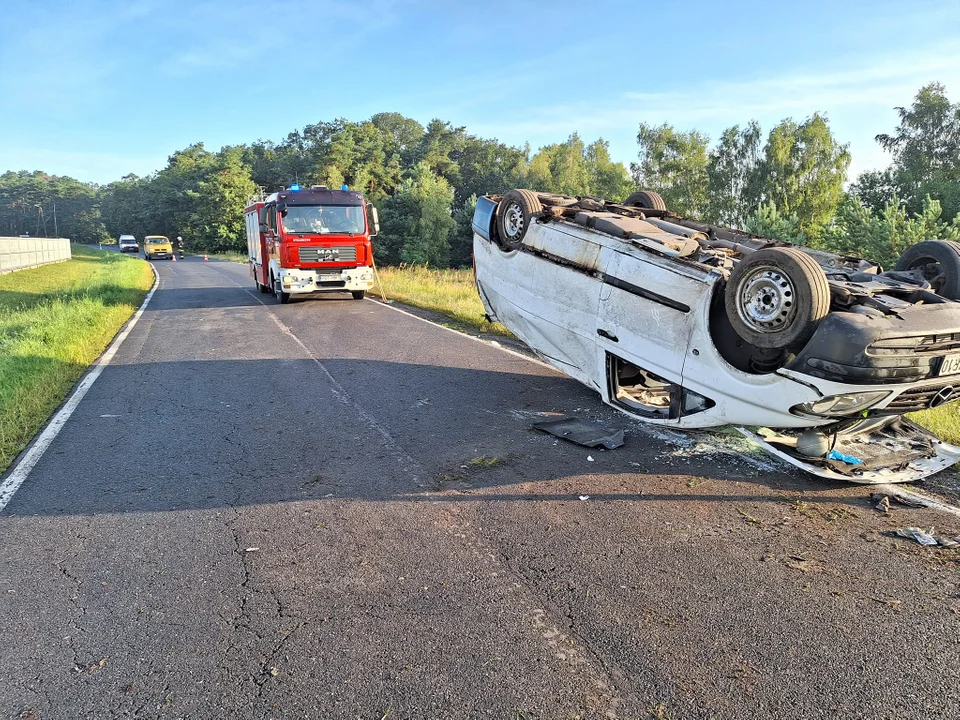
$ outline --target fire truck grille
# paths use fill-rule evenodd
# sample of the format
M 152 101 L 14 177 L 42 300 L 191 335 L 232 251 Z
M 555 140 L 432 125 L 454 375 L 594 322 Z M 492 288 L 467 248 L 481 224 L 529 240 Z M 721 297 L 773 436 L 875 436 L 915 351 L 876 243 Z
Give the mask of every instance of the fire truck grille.
M 299 247 L 299 259 L 301 263 L 332 263 L 355 262 L 357 255 L 356 246 L 352 245 L 345 246 L 323 247 Z

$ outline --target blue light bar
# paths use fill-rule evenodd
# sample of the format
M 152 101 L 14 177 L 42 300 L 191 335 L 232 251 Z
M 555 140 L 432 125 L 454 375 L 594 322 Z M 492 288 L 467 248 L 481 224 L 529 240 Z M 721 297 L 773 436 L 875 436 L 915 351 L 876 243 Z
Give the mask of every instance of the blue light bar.
M 346 192 L 349 191 L 349 188 L 347 184 L 342 184 L 341 188 L 341 192 L 342 191 Z
M 301 189 L 300 185 L 296 183 L 292 184 L 291 183 L 289 190 L 293 192 L 297 192 Z

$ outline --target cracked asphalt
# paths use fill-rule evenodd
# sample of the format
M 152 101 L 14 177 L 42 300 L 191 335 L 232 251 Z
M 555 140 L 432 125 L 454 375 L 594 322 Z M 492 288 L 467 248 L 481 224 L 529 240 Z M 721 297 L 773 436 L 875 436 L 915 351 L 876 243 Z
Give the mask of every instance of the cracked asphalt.
M 960 718 L 960 552 L 922 547 L 891 535 L 897 527 L 920 525 L 960 535 L 960 516 L 899 506 L 888 516 L 871 509 L 868 487 L 826 483 L 775 463 L 732 437 L 650 430 L 601 405 L 598 395 L 538 363 L 373 302 L 332 295 L 280 305 L 255 291 L 243 265 L 192 260 L 156 263 L 161 284 L 142 318 L 0 518 L 0 716 L 15 718 L 371 718 Z M 532 430 L 530 425 L 557 413 L 627 427 L 626 446 L 614 451 L 589 450 Z M 957 485 L 950 475 L 932 486 L 949 496 Z

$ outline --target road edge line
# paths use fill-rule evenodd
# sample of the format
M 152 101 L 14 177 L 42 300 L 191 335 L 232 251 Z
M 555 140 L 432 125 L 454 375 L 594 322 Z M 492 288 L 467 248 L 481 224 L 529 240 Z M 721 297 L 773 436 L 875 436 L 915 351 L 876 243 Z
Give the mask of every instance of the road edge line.
M 148 263 L 154 274 L 154 283 L 141 305 L 116 336 L 107 348 L 94 362 L 88 371 L 75 386 L 65 402 L 44 427 L 18 461 L 14 464 L 4 480 L 0 484 L 0 513 L 4 510 L 71 416 L 85 395 L 108 364 L 140 318 L 159 285 L 159 275 L 152 263 Z

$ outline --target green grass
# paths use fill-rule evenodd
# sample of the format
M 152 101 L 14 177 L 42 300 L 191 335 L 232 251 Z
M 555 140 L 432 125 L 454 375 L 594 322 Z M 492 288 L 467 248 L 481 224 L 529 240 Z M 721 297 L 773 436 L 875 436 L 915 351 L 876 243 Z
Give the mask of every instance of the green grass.
M 190 256 L 202 257 L 206 255 L 210 258 L 214 258 L 245 265 L 249 263 L 249 257 L 246 253 L 227 251 L 221 252 L 211 252 L 207 253 L 201 252 L 186 252 L 185 255 Z
M 512 337 L 509 331 L 498 323 L 491 323 L 486 320 L 471 270 L 439 270 L 416 266 L 377 268 L 388 298 L 406 304 L 447 315 L 457 325 L 470 329 Z M 379 288 L 375 286 L 372 295 L 379 295 Z
M 935 434 L 941 439 L 951 444 L 960 445 L 960 405 L 951 404 L 943 407 L 906 415 L 909 419 L 926 428 Z
M 4 471 L 46 421 L 91 363 L 95 360 L 142 301 L 153 282 L 153 274 L 148 264 L 141 259 L 72 244 L 73 260 L 0 276 L 0 472 Z

